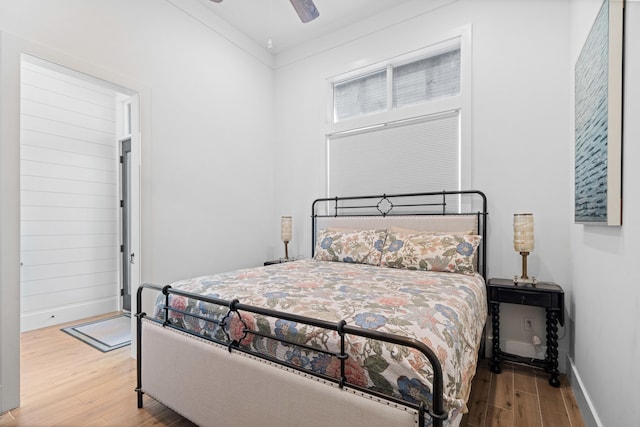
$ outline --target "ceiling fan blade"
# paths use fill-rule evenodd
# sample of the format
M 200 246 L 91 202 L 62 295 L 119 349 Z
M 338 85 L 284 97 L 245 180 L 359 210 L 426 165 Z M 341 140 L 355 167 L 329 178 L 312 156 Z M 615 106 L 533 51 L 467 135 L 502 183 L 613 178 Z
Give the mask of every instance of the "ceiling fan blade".
M 221 0 L 210 0 L 216 3 L 220 3 L 223 1 Z
M 290 0 L 290 1 L 301 20 L 304 23 L 311 21 L 319 16 L 319 12 L 316 7 L 312 0 Z

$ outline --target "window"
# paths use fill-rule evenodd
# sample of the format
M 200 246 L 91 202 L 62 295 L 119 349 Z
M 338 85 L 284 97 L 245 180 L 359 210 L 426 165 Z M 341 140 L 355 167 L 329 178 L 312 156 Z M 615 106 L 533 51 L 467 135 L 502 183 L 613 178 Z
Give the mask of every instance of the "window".
M 332 135 L 328 141 L 329 187 L 332 195 L 351 196 L 366 194 L 390 194 L 420 192 L 430 190 L 448 190 L 459 189 L 460 164 L 459 141 L 459 111 L 445 113 L 416 119 L 408 122 L 390 123 L 383 126 L 342 134 Z
M 457 96 L 460 92 L 460 43 L 458 38 L 454 43 L 448 42 L 417 58 L 413 57 L 409 62 L 391 62 L 385 65 L 374 66 L 372 71 L 344 80 L 336 80 L 333 84 L 334 122 L 339 122 L 356 117 L 365 116 L 411 105 L 429 102 L 445 97 Z
M 469 151 L 470 104 L 468 94 L 463 93 L 463 88 L 469 88 L 468 73 L 463 73 L 470 56 L 464 57 L 465 36 L 461 35 L 447 41 L 414 53 L 337 77 L 330 81 L 332 121 L 326 136 L 327 146 L 327 196 L 351 196 L 364 194 L 397 193 L 464 189 L 470 186 L 470 158 Z

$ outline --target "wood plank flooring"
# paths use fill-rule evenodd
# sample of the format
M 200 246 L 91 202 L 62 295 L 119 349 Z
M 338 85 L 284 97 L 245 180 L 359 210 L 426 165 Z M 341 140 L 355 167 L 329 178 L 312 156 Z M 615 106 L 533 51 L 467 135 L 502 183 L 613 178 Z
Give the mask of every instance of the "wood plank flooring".
M 510 363 L 502 363 L 502 374 L 493 374 L 489 368 L 489 360 L 485 359 L 480 362 L 472 387 L 469 403 L 469 411 L 462 420 L 461 427 L 501 427 L 505 426 L 524 427 L 585 427 L 571 388 L 564 374 L 560 376 L 561 386 L 557 388 L 548 385 L 548 374 L 541 369 Z
M 136 361 L 130 357 L 130 346 L 104 353 L 59 330 L 79 322 L 67 324 L 32 331 L 21 334 L 21 407 L 0 416 L 0 426 L 26 426 L 30 427 L 51 426 L 79 427 L 124 426 L 177 426 L 194 427 L 192 423 L 145 395 L 143 409 L 138 410 L 135 391 L 136 383 Z M 112 316 L 111 314 L 90 319 L 86 321 Z
M 95 427 L 112 426 L 162 426 L 193 427 L 193 424 L 168 408 L 145 396 L 143 409 L 138 409 L 135 392 L 136 376 L 136 363 L 130 356 L 130 346 L 103 353 L 59 330 L 70 323 L 23 333 L 21 337 L 21 407 L 0 416 L 0 427 L 81 426 Z M 580 427 L 584 425 L 569 385 L 563 376 L 561 389 L 550 387 L 543 371 L 511 364 L 504 364 L 503 374 L 497 375 L 490 373 L 487 360 L 482 360 L 473 384 L 469 405 L 471 410 L 462 420 L 461 427 L 527 426 Z

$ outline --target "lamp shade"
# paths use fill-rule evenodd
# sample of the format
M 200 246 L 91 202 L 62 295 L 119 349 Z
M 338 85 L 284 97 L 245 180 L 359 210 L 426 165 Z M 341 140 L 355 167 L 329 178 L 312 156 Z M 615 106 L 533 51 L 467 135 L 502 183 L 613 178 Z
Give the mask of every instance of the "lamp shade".
M 534 249 L 534 221 L 533 214 L 529 213 L 525 213 L 523 214 L 514 214 L 513 226 L 514 228 L 514 249 L 518 252 L 532 252 Z
M 292 240 L 292 217 L 290 216 L 282 216 L 281 219 L 281 240 L 284 242 L 288 242 Z

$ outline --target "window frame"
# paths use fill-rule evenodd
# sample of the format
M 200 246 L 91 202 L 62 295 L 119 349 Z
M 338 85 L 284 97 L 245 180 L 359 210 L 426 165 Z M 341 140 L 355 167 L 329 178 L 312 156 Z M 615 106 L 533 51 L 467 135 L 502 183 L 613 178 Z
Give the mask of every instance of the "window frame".
M 471 25 L 453 30 L 450 34 L 443 35 L 425 47 L 390 58 L 384 61 L 380 61 L 327 78 L 326 83 L 327 100 L 326 105 L 325 149 L 325 192 L 329 198 L 329 140 L 339 134 L 346 134 L 376 127 L 382 127 L 391 123 L 396 124 L 405 120 L 413 120 L 456 110 L 460 111 L 460 180 L 460 189 L 470 189 L 472 182 L 471 175 L 472 143 L 472 113 L 471 109 L 472 87 L 472 38 Z M 393 85 L 392 67 L 416 61 L 449 50 L 453 44 L 460 44 L 460 93 L 455 96 L 437 99 L 423 103 L 391 109 L 393 101 L 392 96 L 387 96 L 387 111 L 348 119 L 339 122 L 334 121 L 334 109 L 333 88 L 334 84 L 356 78 L 387 67 L 387 86 Z M 387 93 L 391 95 L 391 88 L 387 87 Z

